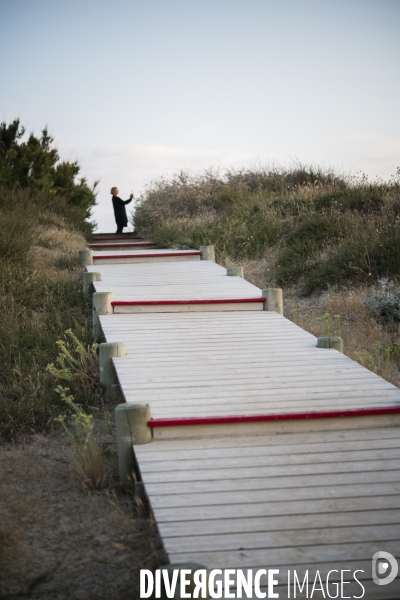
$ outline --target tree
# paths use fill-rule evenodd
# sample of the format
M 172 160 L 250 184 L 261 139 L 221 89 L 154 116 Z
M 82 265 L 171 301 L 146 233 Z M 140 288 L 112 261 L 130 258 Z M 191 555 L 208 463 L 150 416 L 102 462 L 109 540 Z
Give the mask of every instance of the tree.
M 29 187 L 33 189 L 44 189 L 52 193 L 62 195 L 66 198 L 68 203 L 82 209 L 84 213 L 84 218 L 88 218 L 96 201 L 96 189 L 98 181 L 91 188 L 84 177 L 77 180 L 80 168 L 77 162 L 60 162 L 58 151 L 53 145 L 54 140 L 48 133 L 47 128 L 43 129 L 40 138 L 35 137 L 33 133 L 30 134 L 27 141 L 21 141 L 26 129 L 20 125 L 19 119 L 15 119 L 9 126 L 4 121 L 0 125 L 0 183 L 10 187 Z

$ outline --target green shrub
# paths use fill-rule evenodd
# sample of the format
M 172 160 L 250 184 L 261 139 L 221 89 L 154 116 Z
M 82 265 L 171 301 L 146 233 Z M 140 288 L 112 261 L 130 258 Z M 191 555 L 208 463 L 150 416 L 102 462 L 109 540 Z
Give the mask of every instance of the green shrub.
M 26 129 L 20 125 L 20 119 L 16 119 L 8 125 L 4 121 L 0 125 L 0 182 L 5 188 L 28 189 L 36 191 L 46 191 L 56 198 L 61 195 L 68 204 L 79 209 L 83 219 L 88 218 L 95 203 L 97 182 L 90 188 L 85 179 L 81 178 L 77 181 L 80 168 L 76 161 L 72 163 L 60 160 L 57 148 L 53 144 L 54 140 L 44 128 L 39 139 L 32 132 L 26 140 L 22 142 Z
M 391 231 L 378 231 L 375 236 L 360 237 L 347 241 L 335 250 L 331 250 L 329 257 L 325 261 L 315 265 L 308 273 L 303 285 L 303 292 L 307 294 L 319 289 L 326 289 L 327 285 L 338 284 L 346 287 L 353 283 L 360 283 L 364 284 L 376 280 L 380 277 L 395 277 L 399 275 L 400 231 L 395 229 Z
M 331 214 L 315 214 L 301 219 L 298 225 L 287 236 L 283 247 L 279 254 L 275 269 L 275 275 L 278 282 L 286 284 L 293 283 L 301 276 L 308 272 L 311 269 L 321 250 L 349 234 L 352 225 L 338 213 Z
M 370 296 L 364 300 L 364 305 L 368 307 L 373 315 L 378 319 L 384 321 L 390 321 L 394 323 L 400 323 L 400 286 L 396 286 L 393 281 L 383 278 L 378 281 L 380 286 L 379 289 L 373 288 L 370 292 Z

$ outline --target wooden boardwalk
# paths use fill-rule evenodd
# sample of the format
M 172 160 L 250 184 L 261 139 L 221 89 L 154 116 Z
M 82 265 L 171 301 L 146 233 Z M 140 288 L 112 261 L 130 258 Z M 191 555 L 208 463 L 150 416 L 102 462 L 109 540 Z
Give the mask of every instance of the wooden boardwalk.
M 151 405 L 153 443 L 134 447 L 137 464 L 171 564 L 195 562 L 212 569 L 279 569 L 279 597 L 288 598 L 287 574 L 295 569 L 301 581 L 307 569 L 313 582 L 317 568 L 323 580 L 330 570 L 363 570 L 357 574 L 366 591 L 364 599 L 400 599 L 400 579 L 386 586 L 377 586 L 371 578 L 371 559 L 376 551 L 387 551 L 400 560 L 400 437 L 400 390 L 335 350 L 316 348 L 316 338 L 276 313 L 263 310 L 260 301 L 240 311 L 234 301 L 222 312 L 211 301 L 261 297 L 261 290 L 238 277 L 226 277 L 226 270 L 210 261 L 199 261 L 200 255 L 154 250 L 136 250 L 134 256 L 149 254 L 145 265 L 140 258 L 125 259 L 132 251 L 104 252 L 111 257 L 86 268 L 101 273 L 101 281 L 93 283 L 97 292 L 112 292 L 116 302 L 150 303 L 151 311 L 99 316 L 106 342 L 125 342 L 128 355 L 112 359 L 126 403 Z M 361 597 L 362 587 L 354 581 L 344 587 L 344 597 Z M 207 313 L 186 302 L 196 299 L 206 301 L 214 308 Z M 165 302 L 178 302 L 179 312 L 167 313 Z M 312 598 L 324 598 L 322 592 L 314 592 Z M 330 580 L 339 580 L 335 572 Z
M 115 251 L 112 247 L 107 250 L 103 249 L 95 253 L 93 257 L 94 265 L 107 264 L 118 264 L 143 263 L 152 263 L 156 259 L 161 262 L 173 262 L 193 260 L 197 261 L 200 260 L 201 252 L 190 250 L 159 250 L 144 248 L 138 250 L 137 248 L 128 250 L 123 248 Z

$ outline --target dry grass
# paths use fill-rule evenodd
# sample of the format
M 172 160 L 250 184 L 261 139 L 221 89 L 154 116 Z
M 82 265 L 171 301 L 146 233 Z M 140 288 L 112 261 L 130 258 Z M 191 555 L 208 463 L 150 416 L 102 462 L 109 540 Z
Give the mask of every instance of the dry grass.
M 79 250 L 85 247 L 87 243 L 82 233 L 68 229 L 63 223 L 59 223 L 48 226 L 42 225 L 36 228 L 35 235 L 36 244 L 31 247 L 29 259 L 33 269 L 41 272 L 45 271 L 53 277 L 59 279 L 63 279 L 69 276 L 69 271 L 79 269 L 78 256 Z M 63 269 L 63 262 L 65 266 Z
M 400 343 L 400 332 L 397 326 L 394 332 L 392 327 L 384 327 L 375 320 L 363 303 L 368 294 L 368 289 L 361 287 L 346 291 L 338 292 L 333 291 L 320 294 L 314 294 L 308 298 L 299 297 L 294 289 L 284 290 L 284 312 L 285 316 L 307 331 L 316 336 L 325 335 L 323 328 L 318 320 L 325 314 L 340 315 L 341 333 L 344 344 L 344 351 L 347 356 L 369 368 L 395 385 L 400 387 L 400 362 L 396 356 L 388 362 L 383 347 L 388 347 L 392 345 L 394 334 L 396 343 Z M 377 345 L 381 347 L 377 352 Z

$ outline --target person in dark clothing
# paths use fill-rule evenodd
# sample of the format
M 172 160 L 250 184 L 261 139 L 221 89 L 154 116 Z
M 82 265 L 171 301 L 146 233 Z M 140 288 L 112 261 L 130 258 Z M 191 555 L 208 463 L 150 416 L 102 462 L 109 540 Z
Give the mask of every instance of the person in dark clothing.
M 128 225 L 128 221 L 125 206 L 131 202 L 134 197 L 133 193 L 130 194 L 130 198 L 125 201 L 118 197 L 119 191 L 117 187 L 112 187 L 111 190 L 113 207 L 114 209 L 115 219 L 117 226 L 117 233 L 123 233 L 123 228 Z

